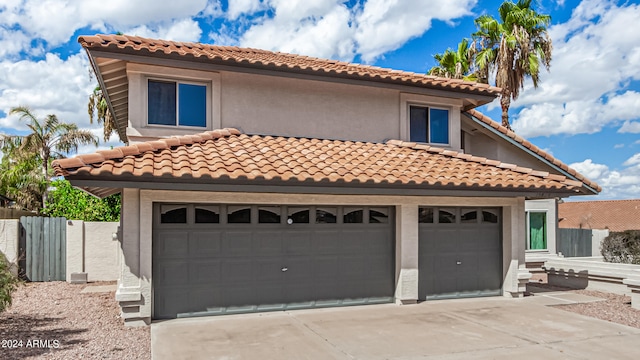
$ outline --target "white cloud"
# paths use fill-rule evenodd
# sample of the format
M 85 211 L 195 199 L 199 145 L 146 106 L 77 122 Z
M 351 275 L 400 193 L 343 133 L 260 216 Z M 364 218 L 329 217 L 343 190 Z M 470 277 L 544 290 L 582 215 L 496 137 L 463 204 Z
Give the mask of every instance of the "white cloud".
M 448 21 L 471 14 L 470 10 L 476 4 L 476 0 L 415 0 L 410 2 L 404 1 L 369 0 L 365 3 L 362 11 L 356 15 L 357 30 L 354 38 L 358 46 L 358 53 L 362 54 L 363 60 L 370 62 L 384 53 L 399 48 L 408 40 L 421 35 L 431 27 L 432 20 L 436 19 Z
M 239 19 L 240 25 L 233 28 L 223 28 L 209 36 L 217 43 L 237 43 L 243 46 L 261 48 L 328 58 L 335 58 L 350 61 L 356 54 L 360 54 L 365 62 L 371 62 L 386 52 L 397 49 L 410 39 L 421 35 L 431 27 L 431 22 L 436 19 L 448 22 L 469 14 L 478 0 L 435 0 L 399 1 L 371 0 L 358 2 L 350 8 L 341 0 L 273 0 L 267 1 L 243 0 L 230 4 L 226 17 L 233 19 Z M 269 9 L 274 17 L 262 16 L 259 12 Z M 243 18 L 243 15 L 260 15 L 255 19 Z
M 621 170 L 611 170 L 608 165 L 594 163 L 589 159 L 579 163 L 570 164 L 569 166 L 581 173 L 591 180 L 596 181 L 603 189 L 599 196 L 600 198 L 607 199 L 640 198 L 640 153 L 637 153 L 622 164 L 626 167 Z
M 197 22 L 189 18 L 179 20 L 175 20 L 167 24 L 151 25 L 142 25 L 125 31 L 125 33 L 138 36 L 152 38 L 179 41 L 199 41 L 202 31 Z
M 90 79 L 88 59 L 84 53 L 75 54 L 64 60 L 54 54 L 49 53 L 43 60 L 37 61 L 24 60 L 16 62 L 6 60 L 0 62 L 0 78 L 4 79 L 0 88 L 0 110 L 8 115 L 11 107 L 22 106 L 29 106 L 40 118 L 50 114 L 56 114 L 61 121 L 77 123 L 81 127 L 89 127 L 89 120 L 86 111 L 88 96 L 95 85 Z M 14 116 L 8 116 L 0 119 L 0 127 L 20 130 L 24 130 L 25 126 Z
M 637 65 L 640 61 L 640 23 L 636 22 L 640 15 L 640 4 L 626 4 L 619 6 L 609 0 L 584 0 L 575 8 L 568 22 L 550 27 L 550 34 L 554 43 L 553 58 L 550 74 L 542 70 L 540 87 L 535 91 L 529 81 L 519 99 L 513 103 L 512 109 L 523 107 L 514 117 L 513 127 L 520 134 L 526 137 L 599 132 L 603 127 L 637 119 L 640 112 L 640 93 L 626 89 L 630 81 L 640 79 L 640 69 Z M 624 130 L 635 124 L 631 122 Z
M 618 131 L 620 133 L 640 133 L 640 121 L 625 121 L 622 126 Z
M 624 148 L 625 146 L 625 144 L 621 143 L 620 144 L 616 144 L 614 145 L 614 149 Z
M 86 27 L 99 31 L 120 31 L 143 24 L 155 27 L 166 27 L 177 19 L 188 18 L 199 14 L 210 15 L 215 14 L 219 7 L 218 3 L 205 0 L 188 0 L 163 2 L 160 6 L 156 0 L 114 0 L 110 1 L 92 0 L 75 1 L 61 0 L 25 0 L 21 1 L 6 2 L 0 9 L 0 26 L 6 31 L 16 26 L 20 27 L 23 33 L 31 38 L 45 40 L 51 48 L 68 41 L 76 30 Z M 21 43 L 23 51 L 27 49 L 28 44 Z M 12 49 L 14 53 L 20 52 Z
M 264 2 L 260 0 L 234 0 L 228 2 L 227 17 L 228 19 L 233 20 L 237 19 L 240 15 L 245 14 L 251 14 L 256 12 L 264 8 L 265 6 Z

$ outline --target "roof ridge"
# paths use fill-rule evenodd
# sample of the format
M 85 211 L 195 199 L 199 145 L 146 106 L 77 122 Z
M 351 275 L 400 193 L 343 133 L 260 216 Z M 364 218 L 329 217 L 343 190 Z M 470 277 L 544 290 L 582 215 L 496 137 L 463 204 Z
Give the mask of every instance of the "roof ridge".
M 599 192 L 603 189 L 595 182 L 589 179 L 550 154 L 539 148 L 525 139 L 521 137 L 511 130 L 508 129 L 484 114 L 475 109 L 471 109 L 466 111 L 470 115 L 486 124 L 502 134 L 512 139 L 531 151 L 535 153 L 559 168 L 573 176 L 585 184 L 595 189 Z
M 167 138 L 160 139 L 142 142 L 130 145 L 122 146 L 106 150 L 99 150 L 94 153 L 88 154 L 78 155 L 72 158 L 59 159 L 52 162 L 53 169 L 74 168 L 90 165 L 103 162 L 109 160 L 123 158 L 127 156 L 135 156 L 140 155 L 145 152 L 165 149 L 182 145 L 191 145 L 197 143 L 201 143 L 205 141 L 225 137 L 241 135 L 242 132 L 234 128 L 223 128 L 190 135 L 174 136 Z
M 615 202 L 640 202 L 640 199 L 606 199 L 602 200 L 597 200 L 577 201 L 566 201 L 560 204 L 560 205 L 565 204 L 577 204 L 594 203 Z
M 550 179 L 561 182 L 570 186 L 582 186 L 581 182 L 572 180 L 565 176 L 553 174 L 546 171 L 541 171 L 530 168 L 518 166 L 518 165 L 495 160 L 464 153 L 460 151 L 451 150 L 419 143 L 396 140 L 387 140 L 386 144 L 395 145 L 401 147 L 406 147 L 416 150 L 420 150 L 435 153 L 453 158 L 458 158 L 468 162 L 473 162 L 485 165 L 488 165 L 500 168 L 507 169 L 517 172 L 546 179 Z
M 231 60 L 237 62 L 259 63 L 264 66 L 271 65 L 278 67 L 288 67 L 350 75 L 354 72 L 363 77 L 397 80 L 416 83 L 421 83 L 441 87 L 455 88 L 474 91 L 495 96 L 499 94 L 500 89 L 489 85 L 470 81 L 440 77 L 403 70 L 399 70 L 326 58 L 314 57 L 291 53 L 273 51 L 260 49 L 208 44 L 197 42 L 182 42 L 148 38 L 128 35 L 97 34 L 93 35 L 80 35 L 77 40 L 85 49 L 96 48 L 106 48 L 113 45 L 121 49 L 130 48 L 136 50 L 145 49 L 152 53 L 160 51 L 166 54 L 177 53 L 181 55 L 190 55 L 194 57 L 205 57 L 210 59 Z M 238 53 L 252 52 L 258 55 L 272 55 L 299 61 L 289 63 L 275 59 L 260 57 L 237 56 Z M 194 53 L 193 48 L 205 51 Z M 318 65 L 329 65 L 328 67 Z

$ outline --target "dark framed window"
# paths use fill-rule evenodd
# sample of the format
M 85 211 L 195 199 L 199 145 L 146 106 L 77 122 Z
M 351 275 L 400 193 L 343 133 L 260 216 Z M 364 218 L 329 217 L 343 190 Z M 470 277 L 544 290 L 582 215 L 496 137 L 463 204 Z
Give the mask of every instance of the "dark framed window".
M 478 211 L 475 209 L 464 209 L 464 207 L 461 211 L 460 222 L 463 223 L 477 223 L 478 221 Z
M 288 207 L 288 222 L 289 224 L 300 223 L 309 223 L 310 213 L 310 212 L 309 208 L 292 207 Z
M 279 224 L 281 221 L 281 208 L 276 206 L 272 207 L 258 207 L 258 222 L 262 224 L 267 223 L 274 223 Z
M 220 211 L 219 206 L 206 206 L 195 206 L 195 223 L 220 223 Z
M 157 125 L 180 126 L 206 127 L 207 91 L 207 85 L 193 84 L 169 81 L 154 80 L 148 79 L 148 124 Z
M 445 109 L 441 109 L 422 106 L 415 106 L 411 105 L 409 113 L 409 137 L 412 142 L 426 143 L 449 144 L 449 110 Z
M 369 211 L 369 223 L 373 224 L 376 223 L 385 223 L 383 224 L 389 223 L 389 209 L 387 208 L 370 208 Z
M 161 218 L 160 221 L 163 224 L 183 224 L 187 223 L 187 206 L 177 205 L 163 205 L 160 209 Z
M 419 223 L 434 223 L 434 208 L 425 208 L 421 207 L 420 206 L 418 215 L 419 217 Z
M 448 224 L 452 224 L 456 223 L 456 209 L 444 209 L 440 208 L 442 209 L 438 209 L 438 223 L 443 224 L 447 223 Z
M 251 223 L 251 207 L 243 206 L 227 206 L 227 222 L 231 224 L 232 223 Z
M 364 221 L 364 209 L 360 208 L 351 208 L 345 207 L 344 209 L 343 222 L 346 223 L 363 223 Z
M 337 221 L 337 208 L 333 207 L 322 207 L 324 208 L 320 208 L 316 209 L 316 223 L 320 224 L 321 223 L 336 223 Z

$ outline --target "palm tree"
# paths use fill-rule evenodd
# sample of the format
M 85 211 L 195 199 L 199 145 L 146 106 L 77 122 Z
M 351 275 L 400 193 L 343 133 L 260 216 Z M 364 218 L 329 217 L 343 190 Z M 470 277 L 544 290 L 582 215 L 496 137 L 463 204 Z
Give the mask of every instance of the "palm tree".
M 489 75 L 495 72 L 496 86 L 502 89 L 500 101 L 502 112 L 502 125 L 510 129 L 508 111 L 512 100 L 517 99 L 527 77 L 532 79 L 534 87 L 538 87 L 540 64 L 549 70 L 552 50 L 552 42 L 547 31 L 551 19 L 549 15 L 537 13 L 531 6 L 533 0 L 518 0 L 518 2 L 506 1 L 499 7 L 500 21 L 489 15 L 482 15 L 475 20 L 478 30 L 473 36 L 479 50 L 474 59 L 478 69 L 478 78 L 487 82 Z
M 64 153 L 75 152 L 80 144 L 89 144 L 98 145 L 98 141 L 97 137 L 87 130 L 78 129 L 77 125 L 68 123 L 60 122 L 56 116 L 52 114 L 48 115 L 40 121 L 28 107 L 21 106 L 10 109 L 10 114 L 18 114 L 21 121 L 26 121 L 31 133 L 25 136 L 11 135 L 2 135 L 0 138 L 0 148 L 4 148 L 9 144 L 19 144 L 18 149 L 25 157 L 27 153 L 35 157 L 40 164 L 40 175 L 38 181 L 42 181 L 46 186 L 42 192 L 42 208 L 46 207 L 47 199 L 47 190 L 50 180 L 49 168 L 51 160 L 64 157 Z
M 476 75 L 472 70 L 474 53 L 474 49 L 469 47 L 469 40 L 465 38 L 459 43 L 456 52 L 449 48 L 442 54 L 433 55 L 438 65 L 431 68 L 428 73 L 430 75 L 458 79 L 462 79 L 470 81 L 476 81 L 477 79 Z
M 92 94 L 89 96 L 88 105 L 88 113 L 91 124 L 92 122 L 93 124 L 94 114 L 98 124 L 103 124 L 104 132 L 104 140 L 109 141 L 111 134 L 116 131 L 116 127 L 114 119 L 108 107 L 107 102 L 99 85 L 97 85 L 94 89 Z

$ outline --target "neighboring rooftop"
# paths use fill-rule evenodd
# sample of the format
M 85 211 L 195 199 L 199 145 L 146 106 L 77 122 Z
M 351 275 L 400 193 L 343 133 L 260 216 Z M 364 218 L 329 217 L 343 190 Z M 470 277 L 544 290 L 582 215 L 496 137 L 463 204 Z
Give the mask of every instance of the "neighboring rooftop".
M 631 200 L 612 200 L 592 201 L 570 202 L 563 202 L 558 205 L 559 228 L 608 229 L 612 231 L 635 230 L 640 230 L 640 199 L 633 199 Z
M 360 186 L 413 188 L 422 189 L 481 190 L 525 192 L 534 194 L 551 193 L 567 196 L 573 194 L 590 194 L 584 183 L 558 175 L 430 146 L 394 140 L 383 143 L 375 143 L 284 137 L 278 137 L 241 134 L 237 129 L 224 129 L 197 134 L 151 141 L 56 161 L 52 164 L 56 173 L 72 181 L 77 180 L 144 182 L 156 182 L 188 184 L 234 184 L 246 181 L 265 184 L 344 186 L 356 185 Z M 100 189 L 86 189 L 100 196 L 108 194 Z

